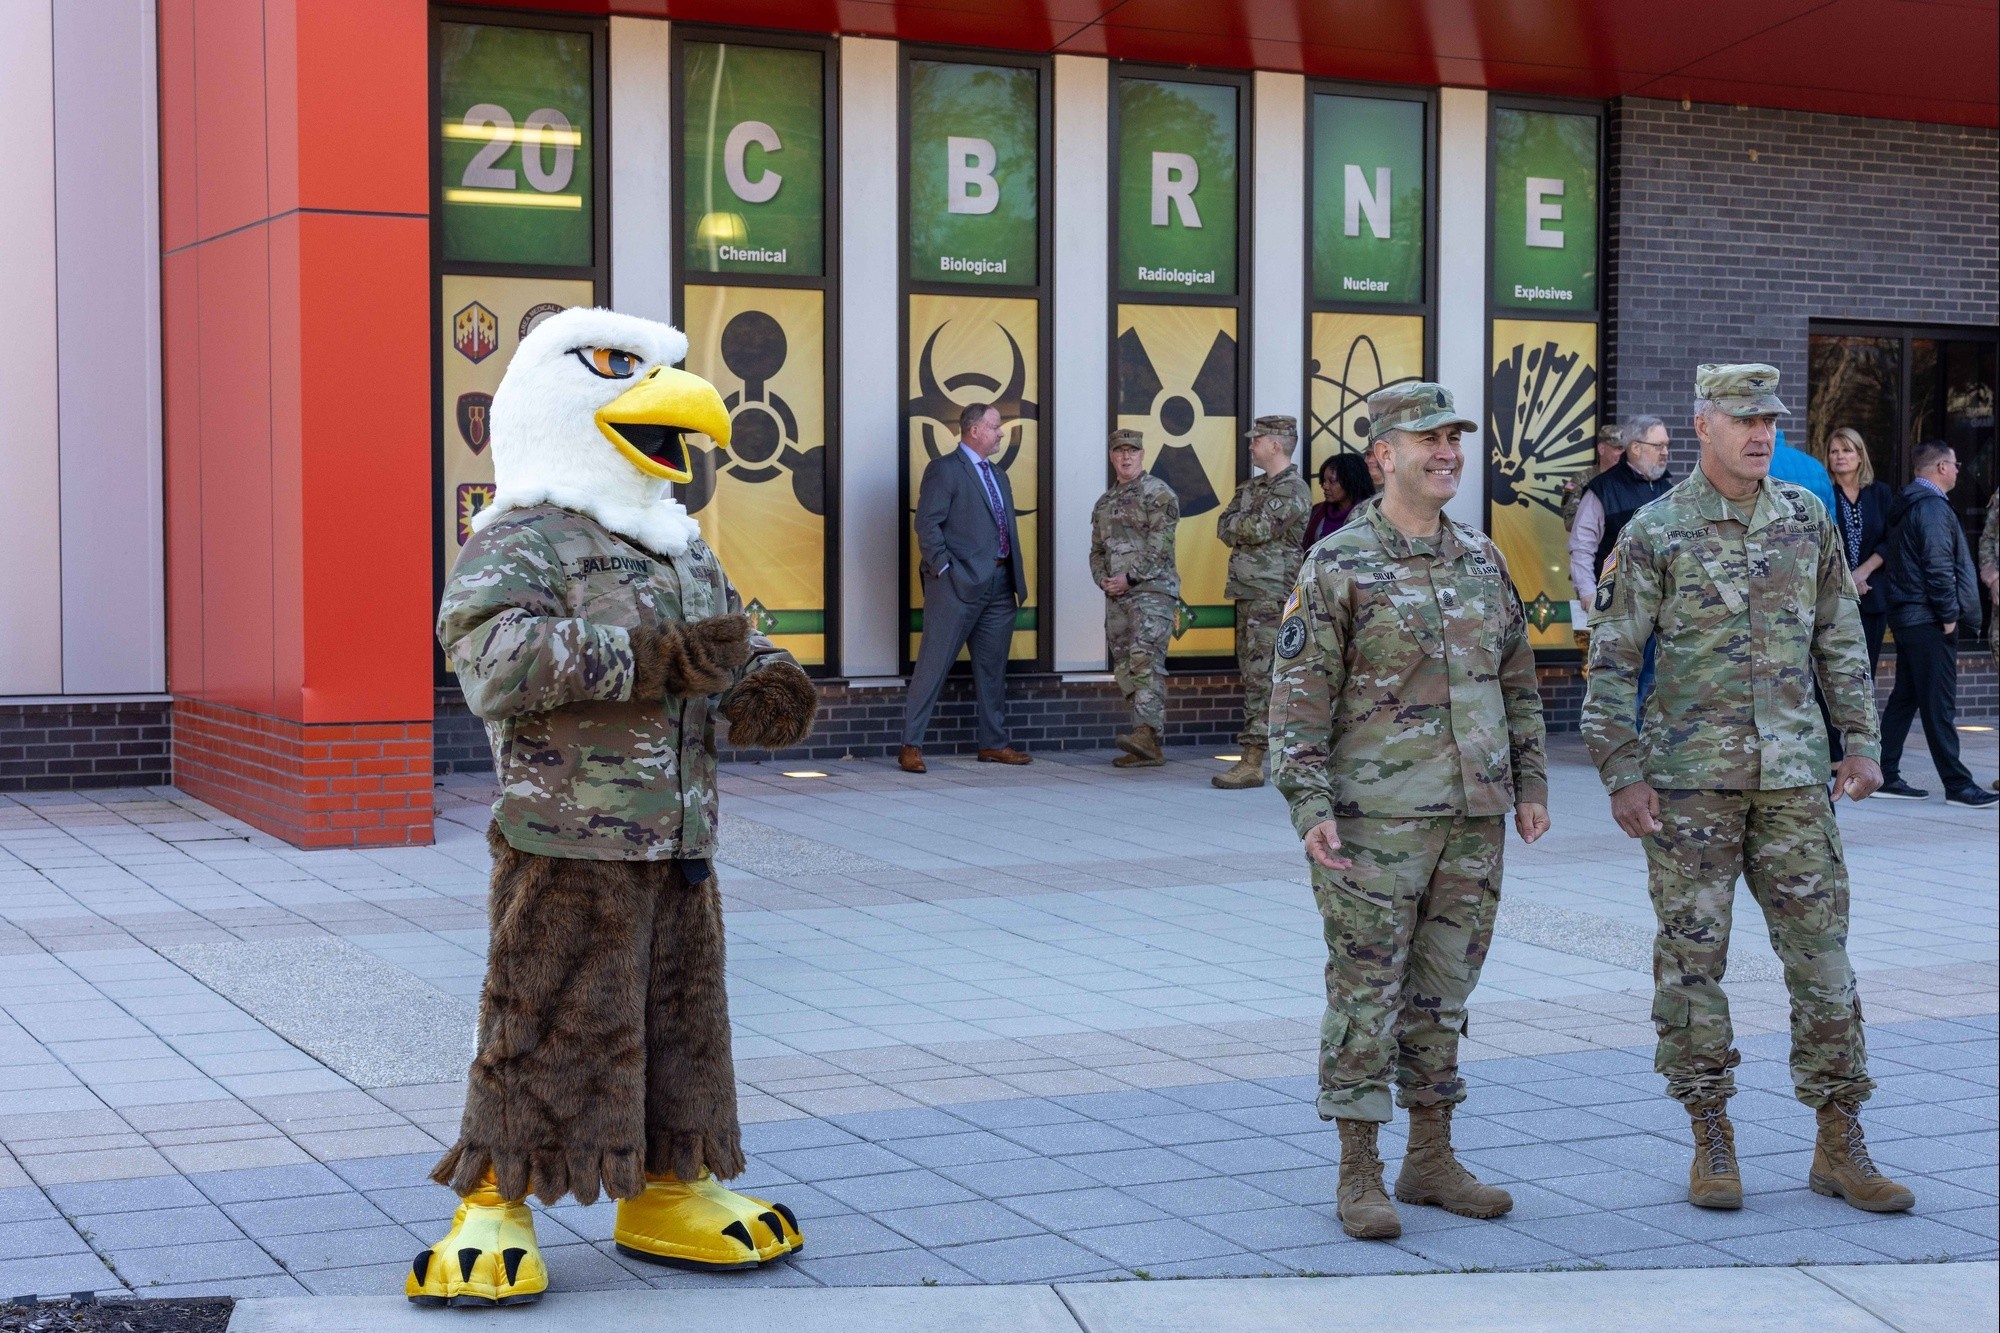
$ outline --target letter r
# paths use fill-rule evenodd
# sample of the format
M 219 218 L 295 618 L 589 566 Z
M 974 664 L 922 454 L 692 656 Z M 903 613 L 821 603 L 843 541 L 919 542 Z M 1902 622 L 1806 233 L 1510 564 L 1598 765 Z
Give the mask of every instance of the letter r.
M 1170 203 L 1182 226 L 1189 229 L 1201 229 L 1203 224 L 1193 198 L 1200 179 L 1199 165 L 1194 157 L 1186 153 L 1156 151 L 1152 155 L 1151 225 L 1158 227 L 1169 226 L 1168 211 Z

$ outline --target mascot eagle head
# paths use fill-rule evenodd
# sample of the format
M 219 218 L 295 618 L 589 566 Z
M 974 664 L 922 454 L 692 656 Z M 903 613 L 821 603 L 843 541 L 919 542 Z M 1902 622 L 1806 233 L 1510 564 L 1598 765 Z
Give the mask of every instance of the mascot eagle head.
M 691 480 L 688 434 L 704 435 L 725 448 L 730 438 L 730 418 L 717 390 L 704 379 L 673 367 L 687 355 L 687 337 L 665 324 L 605 309 L 574 307 L 546 317 L 523 338 L 494 395 L 491 414 L 495 499 L 471 521 L 477 531 L 508 511 L 547 503 L 586 514 L 608 528 L 670 558 L 682 554 L 699 529 L 695 521 L 669 493 L 670 484 Z

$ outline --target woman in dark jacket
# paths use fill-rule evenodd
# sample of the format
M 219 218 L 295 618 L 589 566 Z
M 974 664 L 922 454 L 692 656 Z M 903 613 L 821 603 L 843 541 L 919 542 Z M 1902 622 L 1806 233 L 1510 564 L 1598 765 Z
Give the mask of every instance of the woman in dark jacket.
M 1827 438 L 1827 465 L 1835 485 L 1835 526 L 1844 544 L 1846 560 L 1853 573 L 1860 600 L 1859 606 L 1872 675 L 1879 663 L 1888 617 L 1886 591 L 1872 582 L 1884 562 L 1882 543 L 1892 520 L 1897 498 L 1892 488 L 1876 479 L 1863 439 L 1853 428 L 1841 427 Z
M 1319 478 L 1325 499 L 1311 509 L 1303 542 L 1304 549 L 1309 550 L 1321 539 L 1344 525 L 1361 502 L 1372 497 L 1376 489 L 1363 456 L 1355 453 L 1340 453 L 1327 458 L 1319 468 Z

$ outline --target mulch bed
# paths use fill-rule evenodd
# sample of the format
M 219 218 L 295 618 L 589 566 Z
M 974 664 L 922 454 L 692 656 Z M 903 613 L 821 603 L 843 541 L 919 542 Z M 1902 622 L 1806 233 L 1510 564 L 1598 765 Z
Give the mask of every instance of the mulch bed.
M 225 1333 L 234 1304 L 232 1298 L 220 1297 L 104 1302 L 64 1300 L 24 1304 L 0 1304 L 0 1333 Z

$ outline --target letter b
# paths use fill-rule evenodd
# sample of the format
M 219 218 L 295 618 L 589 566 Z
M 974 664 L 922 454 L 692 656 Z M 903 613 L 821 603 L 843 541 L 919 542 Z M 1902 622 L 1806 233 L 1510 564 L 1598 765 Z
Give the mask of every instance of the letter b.
M 1184 153 L 1155 151 L 1152 155 L 1151 226 L 1162 227 L 1169 225 L 1168 212 L 1170 203 L 1182 226 L 1191 229 L 1201 229 L 1203 224 L 1192 196 L 1200 180 L 1199 165 L 1194 157 Z
M 954 214 L 982 215 L 994 212 L 1000 201 L 1000 190 L 994 175 L 998 155 L 991 142 L 981 138 L 947 136 L 947 212 Z
M 745 158 L 748 146 L 754 143 L 768 153 L 777 151 L 782 145 L 780 138 L 771 125 L 760 121 L 751 120 L 738 123 L 732 128 L 725 141 L 723 159 L 725 179 L 731 191 L 744 202 L 755 204 L 769 201 L 778 193 L 783 177 L 777 172 L 764 170 L 752 181 L 745 172 Z

